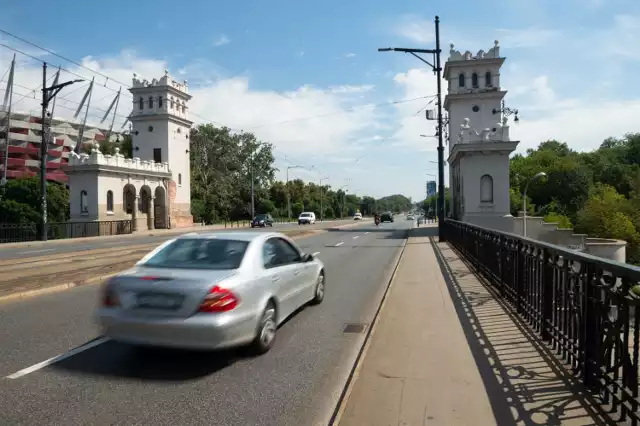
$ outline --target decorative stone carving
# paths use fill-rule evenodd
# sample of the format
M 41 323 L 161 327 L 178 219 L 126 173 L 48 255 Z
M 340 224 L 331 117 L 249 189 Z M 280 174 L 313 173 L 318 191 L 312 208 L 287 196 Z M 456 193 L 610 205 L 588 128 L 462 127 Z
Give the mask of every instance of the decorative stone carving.
M 475 60 L 482 59 L 491 59 L 500 58 L 499 46 L 499 42 L 496 40 L 493 47 L 487 51 L 481 50 L 474 56 L 470 51 L 467 51 L 463 54 L 459 51 L 455 49 L 455 45 L 450 43 L 449 61 Z

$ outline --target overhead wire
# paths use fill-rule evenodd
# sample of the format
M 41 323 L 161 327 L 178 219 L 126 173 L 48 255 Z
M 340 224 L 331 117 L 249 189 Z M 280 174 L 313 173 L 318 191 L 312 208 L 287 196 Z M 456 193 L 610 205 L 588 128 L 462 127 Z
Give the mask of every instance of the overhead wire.
M 413 98 L 352 107 L 344 110 L 318 114 L 311 116 L 301 117 L 249 127 L 248 130 L 254 130 L 297 122 L 346 114 L 366 109 L 373 109 L 385 106 L 396 105 L 424 99 L 432 98 L 428 104 L 415 114 L 418 114 L 434 101 L 437 95 L 427 95 Z M 105 79 L 104 84 L 100 85 L 114 93 L 119 93 L 133 100 L 134 98 L 132 94 L 111 88 L 106 84 L 110 81 L 125 87 L 129 85 L 69 58 L 52 51 L 36 43 L 32 42 L 3 29 L 0 29 L 0 33 L 4 34 L 72 64 L 77 66 Z M 189 111 L 190 115 L 199 118 L 205 122 L 218 126 L 227 128 L 234 133 L 242 133 L 244 130 L 239 129 L 228 126 L 220 122 L 203 116 L 193 111 Z M 36 61 L 44 64 L 46 62 L 39 58 L 16 48 L 0 42 L 1 46 Z M 61 71 L 84 80 L 91 80 L 84 76 L 61 66 L 57 66 Z M 68 99 L 66 96 L 77 91 L 86 86 L 85 85 L 63 96 L 57 95 L 61 100 L 79 105 L 79 102 Z M 39 85 L 37 89 L 32 89 L 21 86 L 19 86 L 31 91 L 17 102 L 18 103 L 25 99 L 37 90 L 43 85 Z M 321 171 L 314 166 L 303 166 L 309 171 L 314 170 L 321 175 Z M 290 157 L 285 155 L 284 160 L 293 164 L 297 164 L 302 165 L 302 163 L 293 161 Z M 129 115 L 116 114 L 114 111 L 115 116 L 128 121 Z M 106 112 L 106 110 L 96 107 L 91 108 L 99 111 Z M 64 109 L 75 110 L 73 109 L 60 105 Z M 102 118 L 91 114 L 88 115 L 93 117 Z M 106 99 L 107 95 L 99 100 Z

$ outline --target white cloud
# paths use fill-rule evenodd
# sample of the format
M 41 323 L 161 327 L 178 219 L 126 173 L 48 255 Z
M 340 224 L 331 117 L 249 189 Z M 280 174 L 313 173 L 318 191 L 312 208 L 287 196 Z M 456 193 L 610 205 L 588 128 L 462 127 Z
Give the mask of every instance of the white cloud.
M 334 86 L 330 87 L 331 93 L 360 93 L 369 92 L 374 89 L 375 86 L 371 85 L 362 85 L 358 86 L 348 85 L 343 85 L 339 86 Z
M 496 31 L 501 45 L 505 46 L 511 49 L 524 48 L 529 48 L 543 46 L 548 44 L 555 38 L 560 35 L 560 32 L 555 30 L 546 29 L 535 27 L 536 26 L 520 29 L 497 29 Z
M 223 78 L 217 71 L 211 71 L 208 79 L 205 71 L 209 65 L 195 61 L 172 73 L 175 79 L 188 79 L 193 97 L 189 107 L 193 113 L 234 129 L 254 132 L 260 139 L 272 142 L 276 148 L 276 156 L 289 155 L 305 159 L 305 165 L 317 164 L 320 169 L 323 155 L 348 155 L 363 148 L 362 134 L 378 127 L 378 117 L 375 108 L 356 108 L 352 111 L 351 94 L 372 90 L 367 86 L 337 86 L 333 88 L 320 88 L 305 86 L 286 92 L 252 89 L 250 79 L 246 77 Z M 166 62 L 137 56 L 134 51 L 126 50 L 116 57 L 87 57 L 80 61 L 83 65 L 111 77 L 107 79 L 97 76 L 88 121 L 92 124 L 98 124 L 115 95 L 122 81 L 125 94 L 120 103 L 116 125 L 117 130 L 132 109 L 132 99 L 126 90 L 134 72 L 148 80 L 161 77 L 168 66 Z M 42 78 L 40 62 L 20 62 L 17 67 L 15 81 L 14 110 L 39 114 L 39 86 Z M 86 81 L 64 89 L 57 97 L 56 116 L 71 120 L 93 73 L 78 67 L 68 66 L 67 70 L 85 77 Z M 0 76 L 9 68 L 11 57 L 5 49 L 0 56 Z M 63 72 L 59 81 L 66 81 L 78 77 Z M 0 96 L 4 95 L 5 82 L 0 84 Z M 53 77 L 55 70 L 52 66 L 49 70 L 49 78 Z M 197 123 L 204 120 L 192 115 L 192 119 Z M 103 126 L 107 126 L 110 120 L 106 120 Z
M 352 58 L 356 56 L 356 54 L 354 53 L 347 53 L 343 55 L 346 58 Z
M 434 26 L 433 21 L 420 18 L 414 15 L 406 15 L 401 19 L 399 24 L 396 26 L 395 31 L 400 36 L 419 43 L 431 43 L 435 41 Z
M 224 34 L 221 34 L 214 42 L 214 46 L 218 47 L 221 46 L 226 45 L 230 43 L 230 39 Z
M 418 102 L 412 102 L 395 105 L 398 114 L 399 126 L 391 138 L 394 146 L 412 148 L 418 151 L 427 152 L 435 151 L 437 147 L 436 139 L 426 138 L 420 136 L 421 134 L 430 135 L 434 134 L 435 121 L 426 121 L 424 109 L 432 109 L 436 107 L 436 99 L 432 97 Z M 402 98 L 411 99 L 422 96 L 426 96 L 437 93 L 437 81 L 432 72 L 422 69 L 412 69 L 404 73 L 399 73 L 392 79 L 402 94 Z

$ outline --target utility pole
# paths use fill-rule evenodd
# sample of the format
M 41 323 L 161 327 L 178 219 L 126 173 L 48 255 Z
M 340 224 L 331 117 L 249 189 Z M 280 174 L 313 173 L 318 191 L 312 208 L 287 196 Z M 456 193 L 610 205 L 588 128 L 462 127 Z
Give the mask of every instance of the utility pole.
M 438 199 L 439 200 L 437 208 L 438 218 L 439 242 L 445 242 L 444 231 L 444 159 L 443 134 L 442 103 L 441 98 L 441 75 L 442 71 L 440 55 L 441 54 L 440 41 L 439 17 L 435 16 L 435 27 L 436 49 L 395 48 L 379 48 L 378 51 L 383 52 L 391 51 L 408 53 L 430 66 L 437 77 L 437 92 L 438 114 L 438 175 L 440 180 L 439 184 Z M 429 54 L 433 56 L 433 64 L 417 54 Z
M 3 104 L 7 112 L 7 123 L 5 135 L 5 144 L 3 176 L 0 182 L 0 186 L 7 185 L 7 178 L 8 164 L 10 140 L 11 122 L 12 106 L 13 88 L 13 84 L 15 68 L 15 61 L 16 55 L 14 54 L 9 74 L 5 96 Z
M 290 198 L 289 177 L 289 170 L 293 169 L 304 168 L 304 167 L 299 165 L 296 165 L 292 166 L 288 166 L 286 170 L 286 183 L 287 203 L 288 215 L 288 219 L 291 220 L 291 207 Z
M 319 183 L 320 189 L 320 207 L 321 209 L 320 216 L 322 222 L 324 219 L 323 199 L 323 192 L 322 183 L 324 180 L 328 180 L 330 178 L 327 176 L 325 177 L 320 179 Z
M 446 241 L 443 234 L 445 217 L 444 214 L 445 204 L 444 181 L 444 158 L 443 135 L 442 105 L 441 92 L 442 77 L 441 76 L 442 70 L 440 52 L 441 54 L 440 43 L 439 18 L 437 15 L 435 21 L 436 53 L 437 94 L 438 120 L 438 169 L 439 181 L 438 183 L 439 189 L 438 218 L 439 238 L 440 243 Z
M 46 129 L 46 116 L 48 104 L 48 92 L 46 86 L 47 63 L 45 62 L 43 66 L 42 97 L 41 124 L 40 171 L 41 203 L 41 241 L 47 241 L 48 232 L 47 231 L 47 191 L 46 170 L 48 151 L 48 140 Z
M 251 175 L 251 217 L 252 221 L 255 216 L 255 202 L 254 181 L 254 158 L 253 149 L 251 152 L 250 159 L 251 165 L 250 163 Z
M 43 65 L 42 96 L 41 127 L 40 167 L 41 207 L 41 227 L 40 232 L 42 241 L 47 241 L 48 234 L 47 229 L 47 190 L 46 169 L 48 153 L 48 138 L 49 132 L 47 131 L 50 127 L 47 123 L 47 113 L 49 102 L 55 98 L 62 88 L 75 83 L 83 81 L 79 79 L 59 84 L 55 84 L 50 87 L 46 87 L 47 64 L 46 61 Z

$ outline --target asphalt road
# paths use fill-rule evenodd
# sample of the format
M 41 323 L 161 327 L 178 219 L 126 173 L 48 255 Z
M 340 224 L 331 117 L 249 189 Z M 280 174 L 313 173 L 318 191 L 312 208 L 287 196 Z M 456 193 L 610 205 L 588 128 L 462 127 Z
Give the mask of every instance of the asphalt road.
M 98 239 L 86 240 L 80 238 L 62 243 L 55 240 L 43 243 L 35 242 L 29 247 L 4 247 L 0 244 L 0 260 L 14 259 L 28 257 L 46 256 L 65 253 L 69 253 L 122 246 L 136 244 L 161 243 L 167 240 L 175 237 L 180 234 L 172 233 L 164 233 L 167 231 L 158 230 L 156 235 L 151 236 L 147 235 L 133 236 L 129 235 L 123 236 L 106 237 Z M 352 223 L 354 221 L 350 219 L 348 220 L 343 220 L 320 222 L 313 225 L 306 225 L 300 226 L 296 223 L 291 223 L 275 224 L 273 228 L 233 228 L 211 229 L 201 231 L 190 229 L 184 232 L 227 232 L 240 229 L 247 230 L 252 230 L 256 232 L 266 232 L 274 230 L 278 231 L 288 229 L 324 229 L 328 227 Z
M 139 350 L 100 338 L 92 318 L 98 287 L 89 286 L 0 306 L 0 402 L 0 424 L 15 425 L 104 425 L 307 425 L 322 424 L 331 413 L 364 339 L 364 333 L 344 333 L 345 324 L 371 322 L 399 253 L 406 241 L 406 231 L 414 223 L 402 220 L 377 228 L 369 223 L 342 230 L 335 230 L 298 240 L 299 245 L 325 262 L 327 273 L 327 292 L 323 304 L 302 309 L 279 329 L 276 344 L 270 352 L 260 357 L 248 357 L 241 349 L 210 354 L 163 350 Z M 62 354 L 57 362 L 45 361 Z

